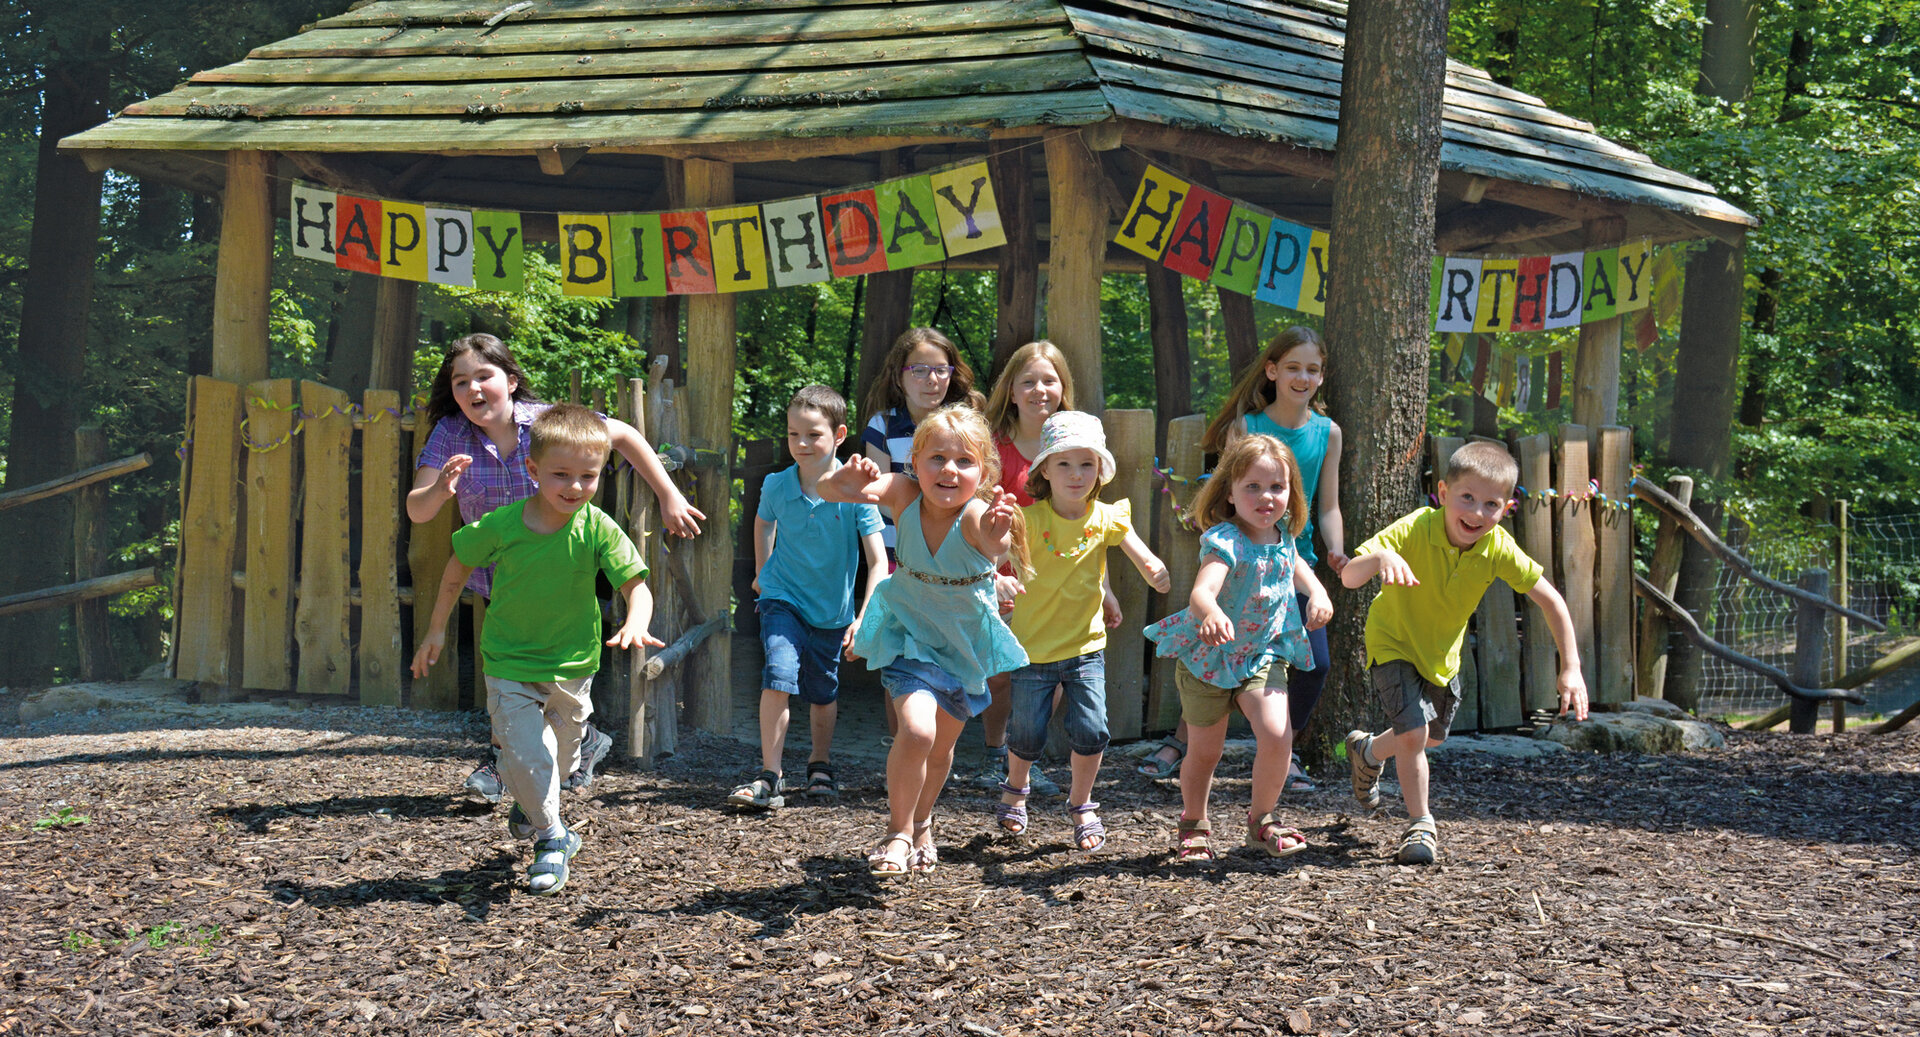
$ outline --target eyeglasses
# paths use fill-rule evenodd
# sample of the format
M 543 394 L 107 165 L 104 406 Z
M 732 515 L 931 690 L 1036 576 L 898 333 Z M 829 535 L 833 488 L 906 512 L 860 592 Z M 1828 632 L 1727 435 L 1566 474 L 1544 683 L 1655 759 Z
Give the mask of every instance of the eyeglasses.
M 951 377 L 956 369 L 953 365 L 946 365 L 908 364 L 901 369 L 907 377 L 923 380 Z

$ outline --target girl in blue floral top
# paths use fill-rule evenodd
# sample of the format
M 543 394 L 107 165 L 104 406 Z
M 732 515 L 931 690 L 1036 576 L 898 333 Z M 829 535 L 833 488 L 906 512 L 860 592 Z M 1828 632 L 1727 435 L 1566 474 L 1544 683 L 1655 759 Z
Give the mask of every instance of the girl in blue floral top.
M 1268 435 L 1251 435 L 1230 444 L 1189 510 L 1189 521 L 1209 526 L 1201 539 L 1199 568 L 1186 610 L 1160 621 L 1144 633 L 1161 654 L 1181 661 L 1175 677 L 1190 741 L 1180 774 L 1183 808 L 1178 830 L 1176 861 L 1213 859 L 1207 810 L 1213 774 L 1223 748 L 1229 712 L 1236 707 L 1246 716 L 1257 740 L 1246 843 L 1277 857 L 1299 852 L 1308 846 L 1298 829 L 1281 826 L 1274 816 L 1286 777 L 1293 739 L 1285 682 L 1269 683 L 1269 670 L 1277 661 L 1300 668 L 1313 665 L 1305 630 L 1322 628 L 1333 614 L 1327 593 L 1295 549 L 1294 539 L 1306 521 L 1307 501 L 1297 490 L 1301 477 L 1297 461 L 1285 445 Z M 1306 595 L 1305 617 L 1296 601 L 1295 592 Z

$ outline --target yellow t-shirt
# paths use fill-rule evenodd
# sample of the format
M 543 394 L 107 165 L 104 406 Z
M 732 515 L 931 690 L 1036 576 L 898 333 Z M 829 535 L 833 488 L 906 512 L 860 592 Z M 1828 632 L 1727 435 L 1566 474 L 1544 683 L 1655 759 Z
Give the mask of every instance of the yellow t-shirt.
M 1425 508 L 1401 518 L 1354 550 L 1355 558 L 1389 548 L 1402 556 L 1420 583 L 1416 586 L 1385 585 L 1372 603 L 1365 625 L 1365 643 L 1370 665 L 1391 661 L 1410 662 L 1428 682 L 1444 685 L 1457 674 L 1467 621 L 1496 577 L 1522 594 L 1531 590 L 1542 575 L 1542 566 L 1519 548 L 1509 531 L 1496 525 L 1467 550 L 1455 549 L 1446 537 L 1443 509 Z
M 1055 662 L 1102 650 L 1108 635 L 1103 621 L 1101 583 L 1105 570 L 1106 549 L 1121 544 L 1132 529 L 1128 499 L 1113 503 L 1090 501 L 1085 517 L 1072 521 L 1059 516 L 1048 499 L 1023 508 L 1033 575 L 1024 581 L 1026 593 L 1018 597 L 1008 623 L 1034 663 Z

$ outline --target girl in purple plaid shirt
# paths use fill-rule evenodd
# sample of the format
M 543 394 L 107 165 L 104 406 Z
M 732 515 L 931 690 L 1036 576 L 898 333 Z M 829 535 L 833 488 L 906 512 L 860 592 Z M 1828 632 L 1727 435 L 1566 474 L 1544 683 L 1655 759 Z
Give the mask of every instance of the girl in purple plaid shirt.
M 530 423 L 549 406 L 537 399 L 507 347 L 493 335 L 479 333 L 456 339 L 448 347 L 430 390 L 425 416 L 434 428 L 417 462 L 414 481 L 406 501 L 408 515 L 416 524 L 433 520 L 449 498 L 457 498 L 462 522 L 471 522 L 494 509 L 532 497 L 536 489 L 525 464 Z M 684 537 L 696 536 L 705 515 L 690 504 L 669 477 L 654 450 L 636 428 L 616 418 L 606 418 L 613 447 L 631 463 L 657 495 L 666 531 Z M 589 726 L 582 742 L 580 763 L 563 785 L 567 789 L 591 784 L 595 768 L 611 750 L 611 738 Z M 504 792 L 491 751 L 467 779 L 464 786 L 489 802 L 497 802 Z M 486 598 L 490 593 L 491 569 L 476 569 L 466 586 Z

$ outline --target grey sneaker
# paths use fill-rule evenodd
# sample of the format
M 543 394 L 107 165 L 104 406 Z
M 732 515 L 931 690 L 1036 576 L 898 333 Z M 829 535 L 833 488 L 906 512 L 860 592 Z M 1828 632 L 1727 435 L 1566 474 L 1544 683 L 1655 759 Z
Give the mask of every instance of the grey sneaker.
M 491 805 L 497 803 L 505 793 L 504 784 L 497 770 L 495 758 L 490 754 L 478 764 L 465 780 L 463 788 Z
M 996 789 L 1007 775 L 1009 752 L 1006 746 L 986 746 L 982 768 L 967 781 L 974 786 L 987 789 Z
M 1061 795 L 1063 790 L 1055 782 L 1044 775 L 1036 763 L 1029 769 L 1029 785 L 1034 795 L 1053 797 Z
M 581 839 L 575 832 L 569 830 L 559 837 L 537 841 L 534 846 L 534 859 L 528 870 L 529 891 L 537 895 L 548 895 L 559 892 L 565 885 L 569 877 L 571 860 L 581 848 Z
M 610 753 L 613 743 L 610 736 L 588 724 L 585 730 L 580 750 L 580 766 L 561 783 L 561 790 L 587 789 L 595 779 L 595 770 Z
M 507 819 L 507 826 L 512 837 L 517 840 L 524 841 L 532 841 L 537 833 L 537 829 L 531 823 L 519 804 L 515 802 L 510 809 Z

